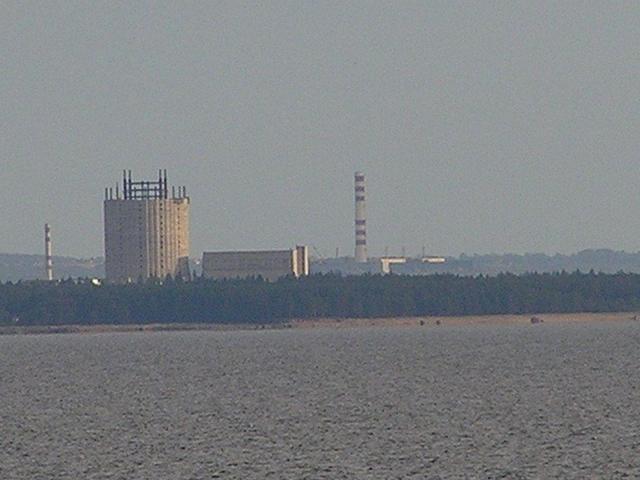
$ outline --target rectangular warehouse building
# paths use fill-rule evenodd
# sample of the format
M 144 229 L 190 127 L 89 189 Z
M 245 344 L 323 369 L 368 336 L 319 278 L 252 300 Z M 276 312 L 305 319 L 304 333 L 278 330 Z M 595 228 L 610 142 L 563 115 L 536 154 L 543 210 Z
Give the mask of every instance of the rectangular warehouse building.
M 168 276 L 185 278 L 189 276 L 189 208 L 190 202 L 184 187 L 179 187 L 177 195 L 174 188 L 169 195 L 166 172 L 160 172 L 158 181 L 132 181 L 130 172 L 124 174 L 122 190 L 109 188 L 105 191 L 104 212 L 105 256 L 106 280 L 114 282 L 133 282 L 139 279 L 156 278 L 162 279 Z
M 261 277 L 269 281 L 273 281 L 285 276 L 292 276 L 297 277 L 309 275 L 309 265 L 308 246 L 298 246 L 294 249 L 284 250 L 259 251 L 204 252 L 202 263 L 203 274 L 204 278 L 221 279 L 226 279 L 256 277 Z

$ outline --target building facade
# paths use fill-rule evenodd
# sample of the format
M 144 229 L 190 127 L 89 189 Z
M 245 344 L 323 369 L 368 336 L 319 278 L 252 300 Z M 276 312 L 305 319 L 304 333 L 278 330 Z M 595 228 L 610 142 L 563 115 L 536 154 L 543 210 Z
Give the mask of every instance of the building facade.
M 159 173 L 158 181 L 133 181 L 130 172 L 124 172 L 122 189 L 117 185 L 115 189 L 107 188 L 105 192 L 104 208 L 105 260 L 106 280 L 114 282 L 133 282 L 139 279 L 157 278 L 162 279 L 168 276 L 187 278 L 189 274 L 189 212 L 190 200 L 184 187 L 179 187 L 177 193 L 174 186 L 170 195 L 165 171 Z
M 269 281 L 274 281 L 281 277 L 290 276 L 297 277 L 309 275 L 309 263 L 308 246 L 298 246 L 294 249 L 284 250 L 258 251 L 203 252 L 202 273 L 205 278 L 218 279 L 227 279 L 257 277 L 261 277 Z

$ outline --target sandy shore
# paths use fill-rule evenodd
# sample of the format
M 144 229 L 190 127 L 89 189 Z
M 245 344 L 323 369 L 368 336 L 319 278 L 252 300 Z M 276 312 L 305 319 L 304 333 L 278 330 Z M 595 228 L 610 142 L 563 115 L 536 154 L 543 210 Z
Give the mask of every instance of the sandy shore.
M 449 326 L 472 325 L 499 325 L 545 323 L 563 323 L 621 321 L 627 320 L 640 319 L 640 314 L 625 312 L 621 313 L 578 313 L 568 314 L 502 315 L 470 316 L 432 317 L 383 318 L 373 319 L 328 319 L 306 320 L 294 320 L 291 325 L 295 328 L 342 328 L 376 326 Z
M 0 326 L 0 335 L 41 334 L 88 334 L 111 333 L 143 332 L 184 331 L 222 331 L 278 329 L 293 328 L 290 323 L 272 324 L 208 324 L 186 323 L 184 324 L 156 324 L 134 325 L 114 325 L 110 324 L 88 325 L 33 326 Z
M 331 328 L 335 329 L 363 327 L 431 327 L 471 325 L 496 325 L 592 322 L 603 322 L 633 320 L 640 320 L 640 314 L 626 312 L 622 313 L 586 313 L 564 314 L 510 315 L 431 317 L 375 318 L 345 318 L 302 319 L 276 324 L 160 324 L 138 325 L 76 325 L 54 326 L 0 326 L 0 335 L 33 334 L 62 334 L 66 333 L 89 334 L 123 332 L 202 331 L 272 330 L 296 328 L 302 329 Z

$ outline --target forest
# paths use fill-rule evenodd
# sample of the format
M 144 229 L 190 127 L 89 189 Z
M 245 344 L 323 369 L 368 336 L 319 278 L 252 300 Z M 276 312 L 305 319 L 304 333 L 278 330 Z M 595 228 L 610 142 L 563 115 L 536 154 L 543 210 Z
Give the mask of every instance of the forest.
M 319 274 L 303 278 L 284 278 L 274 282 L 252 279 L 218 281 L 199 279 L 187 282 L 171 280 L 143 282 L 125 285 L 107 284 L 97 285 L 88 280 L 69 280 L 54 282 L 37 281 L 0 284 L 0 325 L 68 325 L 178 323 L 253 323 L 258 324 L 281 323 L 293 319 L 320 318 L 372 318 L 381 317 L 602 312 L 640 311 L 640 275 L 624 273 L 609 274 L 572 272 L 464 277 L 450 274 L 422 276 L 384 275 L 344 276 Z

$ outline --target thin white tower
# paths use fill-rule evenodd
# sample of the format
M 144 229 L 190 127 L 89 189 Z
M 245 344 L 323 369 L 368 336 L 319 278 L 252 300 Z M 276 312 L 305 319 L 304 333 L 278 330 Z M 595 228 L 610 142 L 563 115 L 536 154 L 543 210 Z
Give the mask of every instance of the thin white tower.
M 355 181 L 355 261 L 361 263 L 367 262 L 366 219 L 366 206 L 365 183 L 365 178 L 364 174 L 360 172 L 356 172 L 354 177 Z
M 44 228 L 45 240 L 45 258 L 46 278 L 49 282 L 53 280 L 53 272 L 52 253 L 51 230 L 49 224 L 45 224 Z

